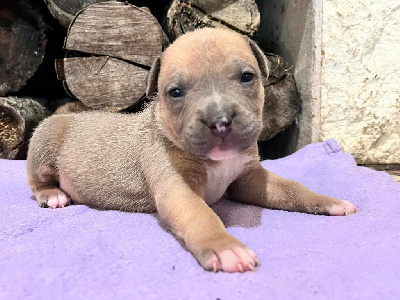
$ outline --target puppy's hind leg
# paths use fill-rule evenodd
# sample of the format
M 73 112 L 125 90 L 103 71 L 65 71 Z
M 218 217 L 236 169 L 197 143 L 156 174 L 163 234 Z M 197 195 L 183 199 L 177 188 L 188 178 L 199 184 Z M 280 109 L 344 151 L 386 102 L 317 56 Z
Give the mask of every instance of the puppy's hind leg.
M 28 171 L 28 183 L 34 193 L 36 199 L 40 206 L 44 208 L 49 207 L 55 209 L 55 208 L 64 207 L 70 204 L 71 200 L 69 196 L 63 191 L 59 188 L 58 177 L 58 173 L 56 169 L 52 166 L 47 164 L 38 166 L 35 170 L 30 170 L 31 172 Z
M 67 206 L 71 201 L 70 197 L 63 191 L 59 187 L 59 175 L 57 165 L 57 156 L 62 146 L 72 121 L 72 117 L 68 115 L 60 115 L 44 120 L 42 124 L 38 126 L 31 138 L 28 150 L 27 161 L 28 184 L 32 190 L 36 199 L 41 207 L 48 207 L 55 208 Z
M 63 207 L 67 205 L 71 202 L 70 197 L 63 192 L 59 187 L 59 176 L 56 161 L 57 161 L 55 151 L 58 151 L 61 143 L 51 142 L 52 133 L 50 129 L 51 127 L 47 119 L 42 125 L 37 128 L 32 137 L 29 145 L 27 159 L 27 164 L 28 184 L 32 190 L 37 201 L 41 207 L 49 207 L 53 208 Z M 66 132 L 65 128 L 61 128 L 58 132 Z M 53 138 L 53 141 L 60 141 L 61 139 Z

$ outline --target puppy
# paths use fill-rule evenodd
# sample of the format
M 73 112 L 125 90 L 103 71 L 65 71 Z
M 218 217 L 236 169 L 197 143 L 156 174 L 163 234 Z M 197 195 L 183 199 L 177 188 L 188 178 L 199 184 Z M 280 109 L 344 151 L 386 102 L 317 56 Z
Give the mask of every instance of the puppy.
M 155 100 L 141 113 L 133 115 L 99 112 L 52 116 L 44 121 L 36 130 L 31 139 L 27 161 L 28 182 L 39 204 L 43 207 L 59 208 L 72 202 L 100 209 L 108 209 L 132 212 L 157 212 L 175 234 L 206 270 L 236 272 L 254 270 L 259 264 L 256 254 L 237 239 L 227 233 L 221 221 L 209 206 L 217 201 L 224 195 L 231 200 L 262 207 L 315 214 L 336 215 L 346 215 L 357 211 L 352 203 L 324 196 L 311 191 L 299 183 L 281 178 L 263 169 L 260 164 L 256 142 L 262 128 L 262 111 L 264 99 L 263 81 L 268 77 L 268 62 L 259 47 L 252 41 L 233 31 L 207 28 L 188 33 L 177 39 L 152 66 L 147 82 L 147 94 L 151 97 L 157 88 L 158 94 Z

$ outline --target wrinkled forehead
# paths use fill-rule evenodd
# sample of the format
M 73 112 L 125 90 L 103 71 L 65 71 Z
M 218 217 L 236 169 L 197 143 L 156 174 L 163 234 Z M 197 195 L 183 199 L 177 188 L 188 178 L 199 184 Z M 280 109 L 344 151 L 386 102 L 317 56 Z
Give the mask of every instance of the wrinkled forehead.
M 199 74 L 214 72 L 223 72 L 228 69 L 251 67 L 257 71 L 258 69 L 257 61 L 246 39 L 239 34 L 235 33 L 221 31 L 217 31 L 212 34 L 207 32 L 199 34 L 187 34 L 176 41 L 164 51 L 162 58 L 160 74 L 162 78 L 170 77 L 174 72 L 187 73 L 191 73 L 195 72 Z

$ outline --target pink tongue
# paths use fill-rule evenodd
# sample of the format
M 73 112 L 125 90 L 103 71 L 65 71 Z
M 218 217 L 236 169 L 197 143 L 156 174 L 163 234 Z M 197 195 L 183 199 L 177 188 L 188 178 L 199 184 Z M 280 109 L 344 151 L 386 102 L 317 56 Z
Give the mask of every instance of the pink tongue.
M 219 147 L 215 147 L 209 152 L 208 157 L 213 160 L 221 160 L 233 157 L 237 155 L 237 151 L 233 150 L 220 150 Z

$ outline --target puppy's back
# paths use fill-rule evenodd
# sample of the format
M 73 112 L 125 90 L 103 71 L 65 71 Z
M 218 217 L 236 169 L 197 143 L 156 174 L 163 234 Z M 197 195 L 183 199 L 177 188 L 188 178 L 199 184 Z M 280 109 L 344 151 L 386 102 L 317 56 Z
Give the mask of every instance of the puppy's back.
M 151 111 L 147 110 L 143 113 L 133 115 L 102 112 L 88 112 L 76 114 L 60 115 L 55 115 L 45 120 L 35 131 L 32 137 L 28 153 L 28 182 L 33 191 L 44 188 L 40 183 L 45 182 L 56 185 L 69 194 L 74 202 L 105 209 L 115 209 L 133 211 L 151 211 L 155 209 L 148 191 L 140 165 L 141 157 L 148 147 L 151 134 Z M 137 199 L 132 201 L 127 199 Z

